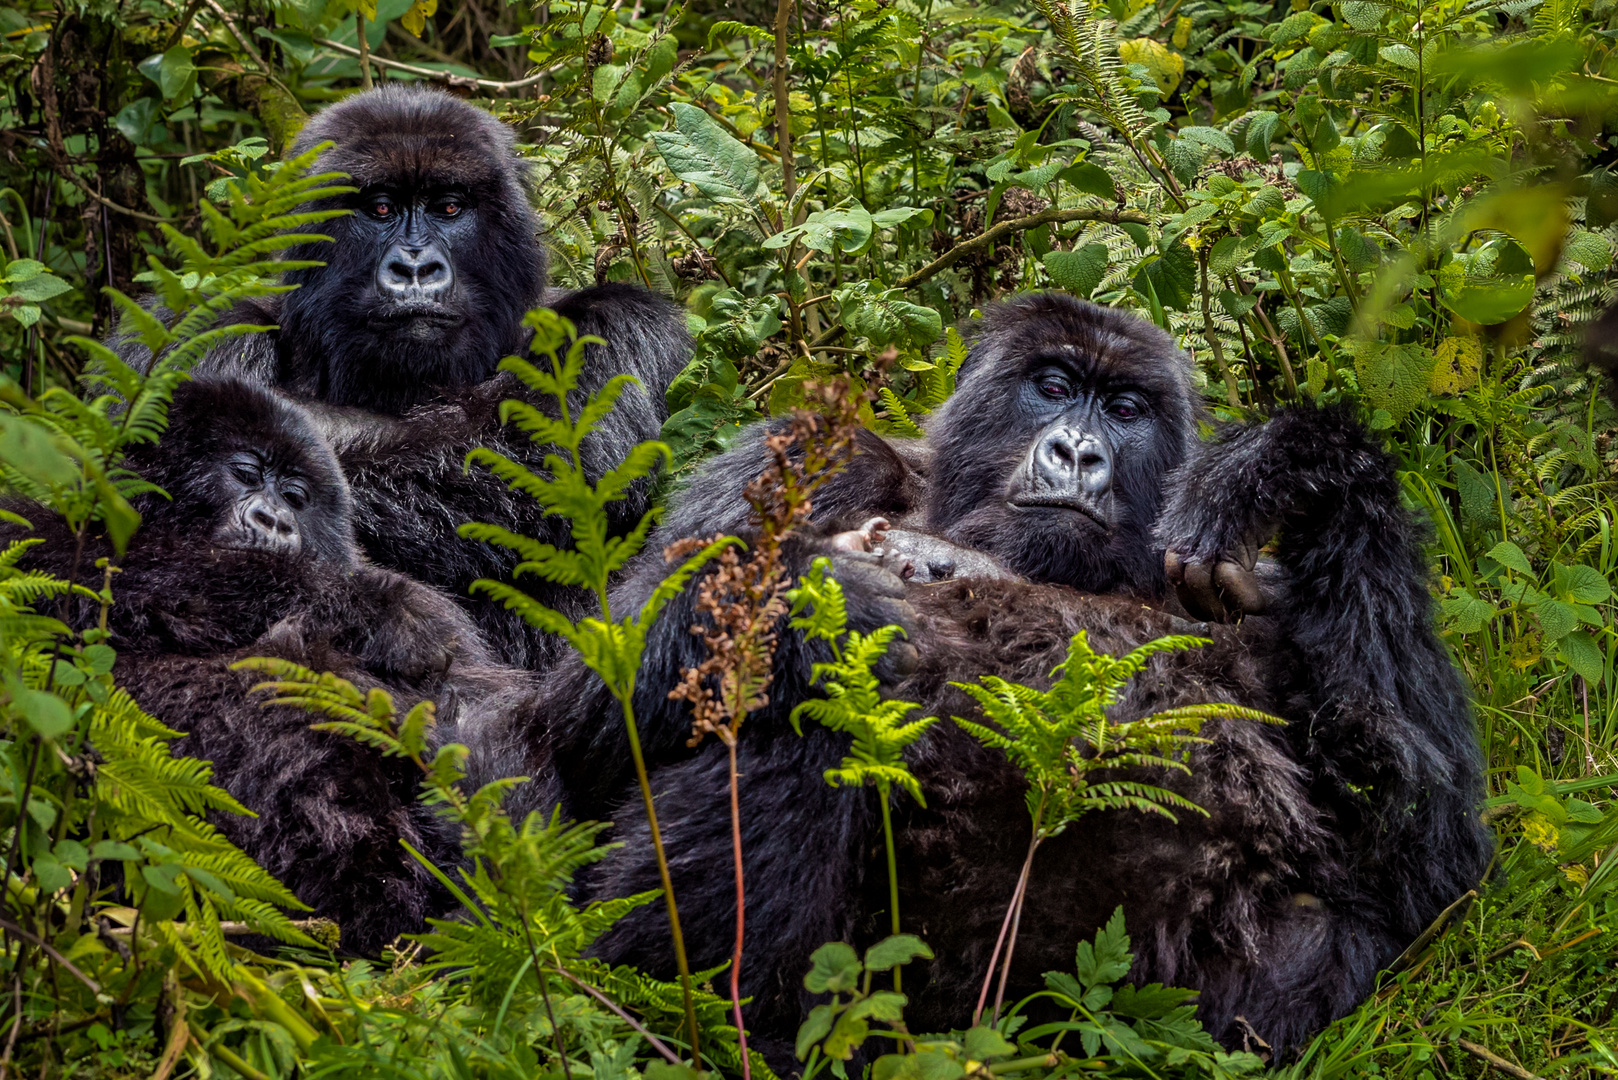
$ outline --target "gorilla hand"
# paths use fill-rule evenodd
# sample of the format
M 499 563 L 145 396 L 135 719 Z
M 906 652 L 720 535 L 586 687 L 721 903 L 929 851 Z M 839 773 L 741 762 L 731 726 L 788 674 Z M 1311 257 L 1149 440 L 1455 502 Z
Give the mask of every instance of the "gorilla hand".
M 887 684 L 897 683 L 914 672 L 919 665 L 919 653 L 910 640 L 916 627 L 916 615 L 906 597 L 905 571 L 915 572 L 908 564 L 895 568 L 871 550 L 879 545 L 889 526 L 884 518 L 872 518 L 858 529 L 835 534 L 811 545 L 811 554 L 827 556 L 831 562 L 830 574 L 841 586 L 847 603 L 849 627 L 867 633 L 888 625 L 899 625 L 906 636 L 894 640 L 874 671 Z

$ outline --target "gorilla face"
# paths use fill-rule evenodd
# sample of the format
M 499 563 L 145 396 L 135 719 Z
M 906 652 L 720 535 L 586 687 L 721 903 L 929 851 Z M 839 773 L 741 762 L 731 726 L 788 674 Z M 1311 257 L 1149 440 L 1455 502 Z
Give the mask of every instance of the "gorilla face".
M 290 272 L 284 280 L 297 286 L 284 300 L 277 339 L 277 384 L 304 396 L 396 415 L 440 391 L 476 385 L 492 376 L 501 357 L 519 351 L 523 341 L 522 316 L 545 292 L 546 260 L 525 188 L 526 166 L 516 153 L 513 133 L 491 115 L 437 90 L 391 84 L 324 109 L 299 134 L 294 154 L 330 141 L 315 169 L 344 172 L 359 192 L 310 209 L 345 208 L 354 212 L 319 226 L 335 243 L 310 243 L 289 250 L 288 258 L 320 260 L 326 265 Z
M 453 249 L 469 246 L 478 233 L 477 212 L 467 192 L 450 186 L 413 191 L 390 185 L 380 185 L 361 193 L 356 205 L 358 219 L 350 231 L 353 241 L 381 253 L 375 269 L 369 327 L 375 333 L 425 345 L 452 347 L 456 332 L 468 321 L 458 296 Z
M 1160 506 L 1163 474 L 1182 460 L 1195 434 L 1196 399 L 1190 385 L 1188 361 L 1165 334 L 1141 320 L 1058 294 L 1021 297 L 988 313 L 960 374 L 957 392 L 928 427 L 935 448 L 929 527 L 949 540 L 990 553 L 1024 576 L 1098 592 L 1124 587 L 1151 592 L 1161 584 L 1161 559 L 1149 532 Z
M 215 548 L 260 552 L 325 562 L 347 570 L 360 563 L 352 529 L 352 503 L 349 488 L 334 456 L 304 411 L 268 390 L 228 379 L 186 382 L 175 391 L 167 430 L 160 443 L 138 447 L 129 457 L 130 466 L 163 491 L 141 494 L 134 503 L 151 529 L 169 536 L 207 537 Z
M 213 541 L 221 547 L 268 551 L 294 555 L 302 550 L 306 526 L 300 525 L 299 514 L 310 512 L 311 496 L 310 481 L 296 468 L 274 462 L 257 447 L 237 452 L 220 462 L 214 479 L 215 497 L 222 510 L 213 534 Z

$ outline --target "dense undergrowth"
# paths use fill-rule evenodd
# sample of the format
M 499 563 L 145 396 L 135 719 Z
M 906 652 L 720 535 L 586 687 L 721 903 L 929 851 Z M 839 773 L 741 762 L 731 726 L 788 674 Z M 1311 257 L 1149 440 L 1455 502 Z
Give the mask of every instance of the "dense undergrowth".
M 905 432 L 950 393 L 962 343 L 949 328 L 1007 291 L 1054 286 L 1141 313 L 1195 352 L 1215 415 L 1247 419 L 1295 397 L 1356 400 L 1399 458 L 1408 499 L 1433 521 L 1432 563 L 1444 633 L 1474 687 L 1499 851 L 1487 881 L 1402 958 L 1371 1000 L 1285 1063 L 1218 1055 L 1189 1021 L 1183 993 L 1113 988 L 1127 970 L 1126 927 L 1110 925 L 1049 988 L 1072 1008 L 1072 1035 L 979 1028 L 916 1046 L 872 1033 L 877 1080 L 995 1075 L 1213 1075 L 1273 1068 L 1292 1076 L 1598 1075 L 1618 1071 L 1618 987 L 1610 935 L 1618 915 L 1618 683 L 1614 671 L 1614 414 L 1576 351 L 1581 327 L 1612 299 L 1618 194 L 1610 136 L 1618 100 L 1614 7 L 1561 1 L 1201 0 L 952 4 L 927 0 L 491 3 L 205 0 L 24 0 L 0 11 L 0 350 L 3 483 L 122 540 L 134 529 L 121 450 L 160 431 L 162 407 L 187 354 L 147 381 L 89 347 L 118 309 L 112 292 L 161 287 L 170 309 L 221 308 L 268 285 L 277 229 L 299 227 L 295 173 L 269 171 L 308 110 L 375 79 L 430 78 L 482 99 L 521 131 L 562 283 L 638 280 L 685 300 L 698 355 L 672 389 L 665 437 L 678 470 L 724 444 L 742 423 L 803 405 L 815 384 L 841 377 L 866 395 L 860 421 Z M 671 1080 L 687 1066 L 693 1013 L 707 1064 L 743 1069 L 722 972 L 693 973 L 693 993 L 581 958 L 590 940 L 631 902 L 577 911 L 561 886 L 593 853 L 594 827 L 503 818 L 497 792 L 455 795 L 456 758 L 421 759 L 424 723 L 328 683 L 319 692 L 329 720 L 420 761 L 429 787 L 469 829 L 490 872 L 463 883 L 487 917 L 371 963 L 336 965 L 322 946 L 331 928 L 285 918 L 286 893 L 223 842 L 197 815 L 230 807 L 199 764 L 169 757 L 164 729 L 110 685 L 111 649 L 52 621 L 61 586 L 11 570 L 15 550 L 0 558 L 0 824 L 6 876 L 0 914 L 0 1076 L 583 1075 Z M 828 1002 L 810 1021 L 805 1070 L 818 1072 L 898 1014 L 890 977 L 925 947 L 901 934 L 863 956 L 829 945 L 808 977 Z M 849 721 L 890 783 L 902 787 L 902 714 L 873 725 Z M 232 944 L 246 930 L 281 938 L 289 948 L 272 959 Z M 849 642 L 845 686 L 859 684 L 864 645 Z M 566 328 L 549 325 L 539 343 L 568 356 Z M 203 319 L 148 331 L 195 340 Z M 78 397 L 93 362 L 108 396 Z

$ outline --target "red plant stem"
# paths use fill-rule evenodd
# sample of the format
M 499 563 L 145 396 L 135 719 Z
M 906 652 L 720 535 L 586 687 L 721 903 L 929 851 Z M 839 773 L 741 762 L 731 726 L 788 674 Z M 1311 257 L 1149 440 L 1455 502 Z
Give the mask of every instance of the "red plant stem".
M 739 806 L 736 740 L 733 736 L 726 741 L 729 757 L 730 812 L 731 816 L 735 885 L 736 889 L 736 928 L 734 949 L 730 975 L 730 984 L 733 1006 L 733 1013 L 738 1035 L 743 1080 L 751 1080 L 746 1031 L 741 1012 L 739 983 L 742 962 L 745 920 L 745 891 Z
M 980 994 L 973 1016 L 973 1025 L 977 1026 L 987 1003 L 989 990 L 994 980 L 994 973 L 999 961 L 1002 949 L 1015 916 L 1019 908 L 1031 867 L 1034 850 L 1038 841 L 1031 843 L 998 936 L 989 962 Z
M 1004 962 L 991 1015 L 991 1026 L 996 1022 L 999 1009 L 1003 1002 L 1020 924 L 1020 917 L 1026 896 L 1027 885 L 1031 877 L 1031 868 L 1034 856 L 1042 839 L 1037 832 L 1030 845 L 1010 911 L 1012 915 Z

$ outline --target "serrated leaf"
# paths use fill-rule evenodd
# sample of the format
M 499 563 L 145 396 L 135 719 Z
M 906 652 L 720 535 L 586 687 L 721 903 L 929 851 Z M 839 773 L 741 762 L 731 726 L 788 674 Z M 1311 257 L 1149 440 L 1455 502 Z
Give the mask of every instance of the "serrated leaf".
M 1060 288 L 1077 296 L 1088 299 L 1102 282 L 1110 259 L 1108 248 L 1103 243 L 1092 243 L 1072 251 L 1053 250 L 1040 259 L 1054 284 Z
M 702 108 L 676 101 L 669 106 L 676 120 L 677 132 L 655 132 L 650 137 L 659 153 L 677 177 L 711 198 L 742 201 L 751 204 L 767 195 L 762 179 L 759 160 L 754 151 L 732 136 Z
M 865 969 L 871 971 L 887 971 L 894 967 L 906 964 L 918 958 L 931 959 L 933 954 L 930 948 L 917 936 L 910 934 L 899 934 L 883 939 L 867 951 L 864 961 Z

